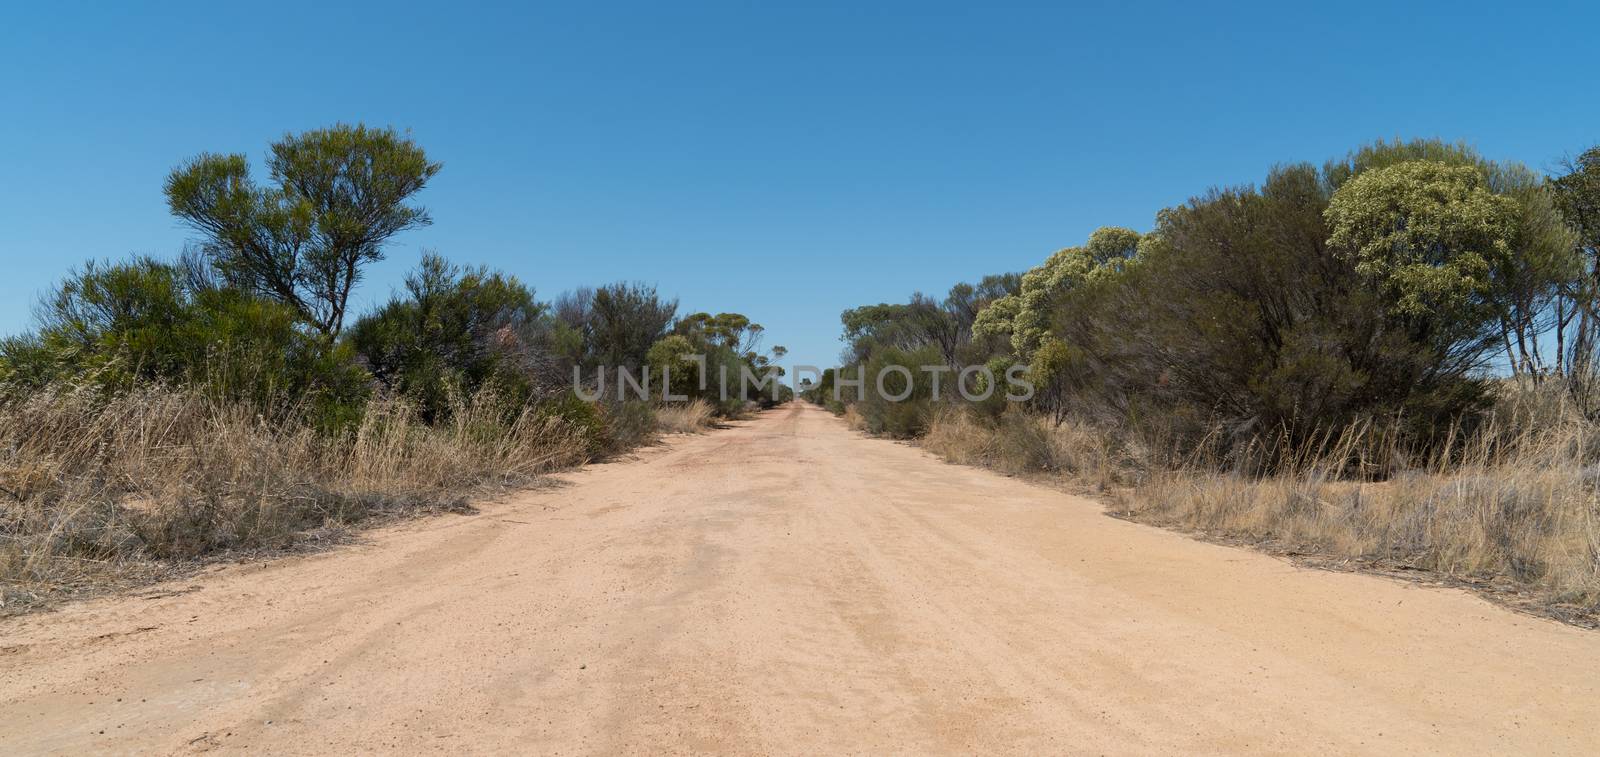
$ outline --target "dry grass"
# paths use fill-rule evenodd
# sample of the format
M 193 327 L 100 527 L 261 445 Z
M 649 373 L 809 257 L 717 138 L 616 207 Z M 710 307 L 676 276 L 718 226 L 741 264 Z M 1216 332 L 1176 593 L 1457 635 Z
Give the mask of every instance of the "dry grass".
M 867 427 L 866 419 L 860 413 L 854 404 L 845 407 L 840 417 L 846 424 L 849 429 L 860 431 L 865 431 Z
M 1374 436 L 1365 429 L 1352 429 L 1317 455 L 1305 457 L 1269 477 L 1243 475 L 1216 461 L 1189 460 L 1180 465 L 1158 465 L 1136 445 L 1068 423 L 1058 427 L 1043 418 L 1007 415 L 997 423 L 981 422 L 961 413 L 939 414 L 924 444 L 951 461 L 989 466 L 1009 473 L 1053 473 L 1099 489 L 1114 489 L 1118 515 L 1223 540 L 1256 544 L 1324 564 L 1399 572 L 1485 589 L 1518 606 L 1588 625 L 1600 620 L 1600 427 L 1573 411 L 1556 391 L 1509 387 L 1494 415 L 1479 431 L 1453 439 L 1444 450 L 1414 461 L 1387 449 L 1380 455 L 1359 447 Z M 1396 469 L 1375 481 L 1352 477 L 1367 458 L 1383 459 Z
M 714 419 L 714 411 L 712 406 L 704 400 L 697 399 L 689 403 L 659 406 L 655 410 L 656 428 L 661 432 L 679 434 L 700 433 L 712 426 Z
M 538 474 L 584 462 L 592 446 L 581 430 L 564 420 L 529 410 L 508 421 L 490 396 L 463 401 L 448 425 L 424 426 L 403 401 L 374 400 L 353 432 L 332 438 L 299 421 L 270 422 L 241 406 L 214 403 L 198 391 L 155 387 L 108 399 L 94 392 L 65 389 L 33 393 L 0 408 L 0 597 L 7 612 L 47 599 L 145 579 L 209 556 L 285 548 L 337 535 L 350 526 L 380 517 L 463 508 L 468 494 L 531 481 Z
M 1112 486 L 1132 464 L 1126 452 L 1108 436 L 1074 424 L 1055 425 L 1048 418 L 1014 409 L 993 420 L 975 418 L 972 414 L 952 408 L 944 408 L 934 414 L 921 445 L 952 462 L 987 467 L 1012 475 L 1040 474 L 1064 476 L 1079 484 L 1102 488 Z

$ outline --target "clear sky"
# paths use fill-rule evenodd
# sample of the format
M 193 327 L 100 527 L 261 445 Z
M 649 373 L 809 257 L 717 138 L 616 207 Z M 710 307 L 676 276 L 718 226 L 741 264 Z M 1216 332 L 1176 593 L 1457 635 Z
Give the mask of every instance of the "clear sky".
M 1056 3 L 576 2 L 515 8 L 455 3 L 165 3 L 147 8 L 4 0 L 0 23 L 0 334 L 25 328 L 34 300 L 69 267 L 89 258 L 176 254 L 189 234 L 168 215 L 159 187 L 173 165 L 201 151 L 261 153 L 282 133 L 352 121 L 407 129 L 445 168 L 419 199 L 434 212 L 434 226 L 400 236 L 357 295 L 363 306 L 385 299 L 423 249 L 512 271 L 545 297 L 578 285 L 641 279 L 682 300 L 683 310 L 735 310 L 753 316 L 796 362 L 831 365 L 838 354 L 839 310 L 1033 265 L 1105 224 L 1147 229 L 1155 211 L 1216 185 L 1258 181 L 1274 163 L 1332 158 L 1374 137 L 1433 136 L 1471 141 L 1489 156 L 1543 168 L 1600 140 L 1600 66 L 1588 32 L 1600 26 L 1600 4 L 1336 2 L 1314 10 L 1297 3 Z

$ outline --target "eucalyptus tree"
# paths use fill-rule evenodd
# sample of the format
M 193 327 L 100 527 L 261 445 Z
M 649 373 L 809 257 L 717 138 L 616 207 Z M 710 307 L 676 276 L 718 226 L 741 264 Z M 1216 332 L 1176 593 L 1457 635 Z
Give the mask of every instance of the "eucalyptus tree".
M 246 155 L 203 153 L 176 168 L 166 180 L 165 191 L 171 213 L 202 235 L 202 249 L 222 278 L 232 286 L 282 302 L 323 335 L 335 338 L 344 326 L 350 295 L 368 264 L 382 259 L 384 246 L 398 233 L 430 224 L 432 219 L 424 207 L 407 204 L 441 170 L 412 139 L 389 128 L 342 125 L 286 136 L 271 145 L 266 163 L 269 177 L 265 185 L 254 181 Z
M 1567 359 L 1567 366 L 1573 374 L 1587 376 L 1592 370 L 1597 350 L 1600 346 L 1600 146 L 1596 146 L 1565 162 L 1561 175 L 1549 178 L 1556 205 L 1573 233 L 1572 247 L 1581 270 L 1573 278 L 1564 298 L 1558 305 L 1557 347 Z

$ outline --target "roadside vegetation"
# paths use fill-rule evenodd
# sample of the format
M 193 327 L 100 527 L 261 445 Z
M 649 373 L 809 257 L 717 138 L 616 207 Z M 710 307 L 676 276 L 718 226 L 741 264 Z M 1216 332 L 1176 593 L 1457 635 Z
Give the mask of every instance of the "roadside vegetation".
M 350 313 L 350 296 L 393 237 L 433 221 L 413 200 L 442 168 L 409 138 L 393 130 L 342 125 L 283 138 L 269 149 L 267 182 L 256 182 L 246 156 L 204 154 L 175 168 L 164 185 L 169 207 L 195 234 L 195 245 L 171 259 L 91 260 L 70 273 L 39 304 L 35 329 L 0 342 L 0 613 L 23 610 L 65 596 L 145 581 L 221 556 L 260 554 L 327 542 L 360 525 L 417 513 L 468 510 L 470 498 L 536 482 L 541 475 L 647 444 L 659 432 L 694 433 L 755 404 L 721 397 L 684 355 L 705 354 L 708 367 L 765 372 L 783 348 L 761 348 L 762 328 L 742 314 L 687 313 L 648 285 L 624 282 L 563 293 L 547 303 L 511 273 L 461 265 L 428 253 L 386 304 L 370 313 Z M 616 368 L 652 378 L 648 398 L 617 390 Z M 684 401 L 663 405 L 660 385 L 668 379 Z
M 1117 514 L 1340 566 L 1362 566 L 1492 589 L 1503 599 L 1579 623 L 1600 618 L 1600 292 L 1600 148 L 1590 149 L 1548 177 L 1515 163 L 1491 161 L 1458 143 L 1376 142 L 1323 165 L 1291 164 L 1274 169 L 1260 185 L 1214 189 L 1158 213 L 1148 233 L 1105 227 L 1026 272 L 955 286 L 943 300 L 917 295 L 907 303 L 871 305 L 844 312 L 845 364 L 805 393 L 871 433 L 916 439 L 945 458 L 1017 474 L 1055 476 L 1107 494 Z M 989 367 L 996 377 L 1009 365 L 1023 365 L 1036 391 L 1025 401 L 959 399 L 949 390 L 936 402 L 924 386 L 898 404 L 841 385 L 889 366 Z M 969 371 L 968 386 L 980 395 L 985 376 Z

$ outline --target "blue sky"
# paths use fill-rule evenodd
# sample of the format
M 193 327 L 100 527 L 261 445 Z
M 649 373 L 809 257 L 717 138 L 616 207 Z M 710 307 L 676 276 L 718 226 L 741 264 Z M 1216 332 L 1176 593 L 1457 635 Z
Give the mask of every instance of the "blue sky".
M 1600 67 L 1582 31 L 1600 26 L 1600 5 L 1389 3 L 1288 4 L 710 3 L 564 3 L 517 8 L 460 4 L 161 4 L 159 8 L 12 2 L 0 9 L 0 334 L 25 329 L 33 301 L 71 266 L 90 258 L 175 254 L 189 235 L 166 212 L 159 186 L 173 165 L 201 151 L 261 153 L 282 133 L 352 121 L 406 128 L 445 168 L 422 197 L 436 224 L 399 237 L 356 296 L 364 306 L 383 300 L 424 249 L 514 272 L 546 297 L 575 286 L 625 279 L 653 282 L 691 309 L 747 312 L 791 350 L 790 363 L 832 364 L 838 353 L 838 311 L 1009 270 L 1024 270 L 1104 224 L 1147 229 L 1155 211 L 1216 185 L 1258 181 L 1274 163 L 1329 159 L 1375 137 L 1434 136 L 1471 141 L 1489 156 L 1543 168 L 1600 140 Z

